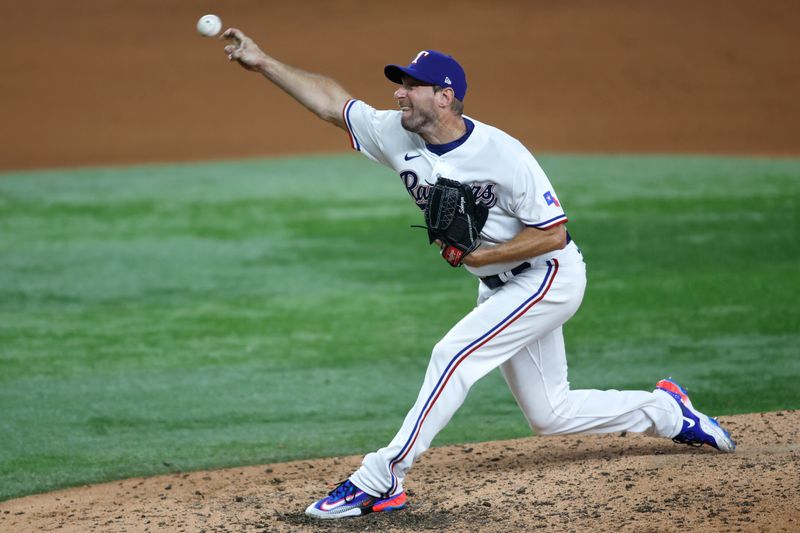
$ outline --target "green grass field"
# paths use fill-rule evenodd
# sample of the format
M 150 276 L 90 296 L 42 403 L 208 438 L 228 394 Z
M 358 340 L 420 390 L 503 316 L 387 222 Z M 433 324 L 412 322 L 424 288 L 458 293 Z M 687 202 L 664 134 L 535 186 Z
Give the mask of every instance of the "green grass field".
M 474 304 L 476 283 L 465 271 L 450 269 L 428 245 L 423 231 L 408 228 L 422 219 L 395 175 L 355 155 L 202 164 L 0 173 L 0 500 L 55 488 L 130 476 L 368 452 L 388 442 L 415 398 L 432 345 Z M 549 156 L 540 158 L 571 218 L 569 226 L 589 265 L 589 284 L 582 310 L 565 326 L 573 388 L 651 388 L 656 380 L 670 374 L 693 390 L 693 402 L 711 415 L 800 408 L 800 244 L 800 160 L 684 157 Z M 433 444 L 501 439 L 529 435 L 529 430 L 497 371 L 476 385 L 463 408 Z

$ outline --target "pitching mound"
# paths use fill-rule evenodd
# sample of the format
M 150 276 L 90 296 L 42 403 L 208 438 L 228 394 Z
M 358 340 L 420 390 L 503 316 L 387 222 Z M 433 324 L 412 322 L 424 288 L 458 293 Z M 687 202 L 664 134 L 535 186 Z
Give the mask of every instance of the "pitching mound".
M 0 531 L 202 531 L 213 532 L 264 531 L 474 531 L 503 532 L 539 529 L 546 531 L 800 531 L 800 418 L 797 411 L 782 412 L 724 417 L 720 421 L 731 430 L 739 445 L 736 454 L 722 454 L 708 448 L 697 449 L 636 435 L 541 437 L 432 449 L 417 463 L 407 484 L 411 505 L 404 511 L 336 521 L 317 521 L 303 515 L 304 508 L 357 466 L 361 457 L 348 457 L 127 480 L 28 497 L 0 503 Z

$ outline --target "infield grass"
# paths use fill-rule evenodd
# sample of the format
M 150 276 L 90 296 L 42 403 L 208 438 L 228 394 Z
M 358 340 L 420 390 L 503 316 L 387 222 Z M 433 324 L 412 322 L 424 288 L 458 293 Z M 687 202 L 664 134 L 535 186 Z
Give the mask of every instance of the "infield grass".
M 0 180 L 0 500 L 53 488 L 138 475 L 368 452 L 389 442 L 416 396 L 432 345 L 474 304 L 476 283 L 464 270 L 452 270 L 427 246 L 424 231 L 408 228 L 422 219 L 394 174 L 354 155 L 216 163 L 4 173 Z M 696 406 L 712 415 L 799 408 L 800 282 L 800 161 L 739 158 L 552 156 L 540 158 L 570 216 L 569 228 L 587 259 L 589 284 L 582 309 L 565 327 L 573 388 L 651 388 L 656 380 L 669 374 L 691 388 Z M 500 375 L 496 371 L 476 385 L 466 403 L 434 444 L 511 438 L 530 434 Z

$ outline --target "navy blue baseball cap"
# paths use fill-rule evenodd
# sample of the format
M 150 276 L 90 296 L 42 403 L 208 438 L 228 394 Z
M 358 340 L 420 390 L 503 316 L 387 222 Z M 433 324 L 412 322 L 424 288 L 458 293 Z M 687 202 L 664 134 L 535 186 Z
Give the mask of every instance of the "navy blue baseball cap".
M 467 88 L 466 78 L 464 70 L 453 57 L 434 50 L 422 50 L 407 67 L 392 64 L 385 67 L 384 72 L 387 78 L 395 83 L 401 84 L 403 74 L 420 81 L 434 85 L 438 85 L 444 88 L 448 87 L 452 88 L 457 99 L 463 101 Z

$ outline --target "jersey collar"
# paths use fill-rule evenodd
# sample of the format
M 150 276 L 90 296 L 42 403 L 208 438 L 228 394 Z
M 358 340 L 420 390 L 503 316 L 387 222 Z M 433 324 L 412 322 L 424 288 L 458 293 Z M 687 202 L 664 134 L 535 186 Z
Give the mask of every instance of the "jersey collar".
M 470 136 L 474 130 L 475 124 L 468 118 L 464 117 L 465 127 L 466 125 L 466 133 L 457 139 L 448 143 L 435 145 L 426 143 L 426 148 L 431 152 L 439 156 L 441 156 L 449 152 L 462 145 Z

